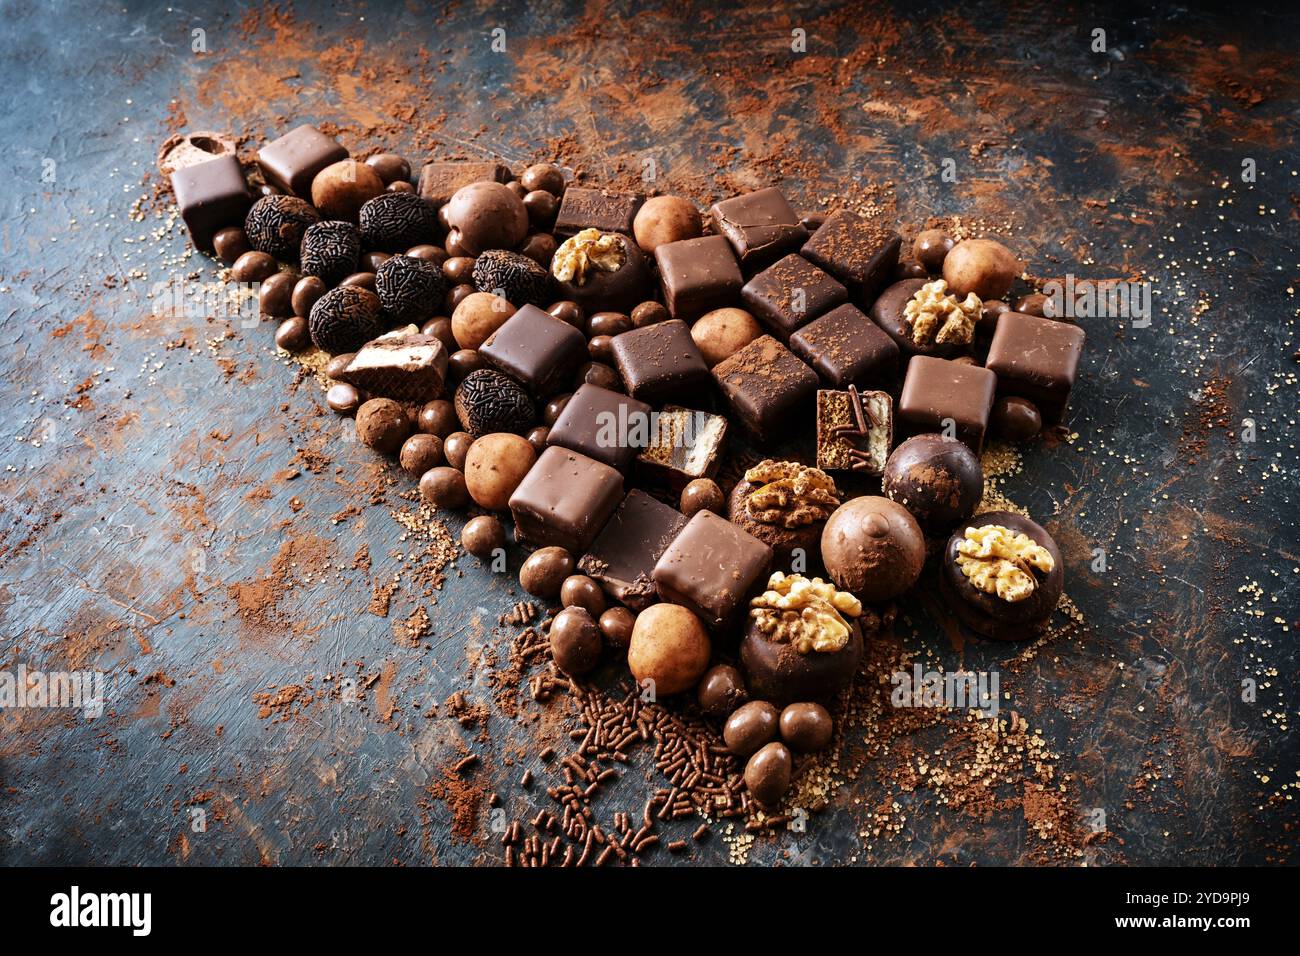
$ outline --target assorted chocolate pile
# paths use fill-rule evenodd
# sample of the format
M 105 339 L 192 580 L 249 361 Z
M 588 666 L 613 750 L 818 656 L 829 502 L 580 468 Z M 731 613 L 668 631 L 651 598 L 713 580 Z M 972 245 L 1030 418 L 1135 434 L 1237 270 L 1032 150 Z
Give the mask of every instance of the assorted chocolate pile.
M 575 677 L 617 654 L 650 700 L 691 694 L 744 768 L 749 795 L 765 807 L 779 804 L 796 770 L 796 755 L 823 750 L 832 740 L 834 701 L 861 664 L 865 642 L 893 624 L 893 601 L 915 586 L 930 552 L 940 563 L 940 594 L 964 626 L 989 639 L 1022 640 L 1043 628 L 1062 595 L 1063 560 L 1048 532 L 1026 516 L 1006 511 L 976 513 L 985 492 L 979 454 L 988 434 L 1020 443 L 1062 420 L 1085 339 L 1076 325 L 1043 316 L 1041 294 L 1006 302 L 1024 267 L 1001 243 L 922 230 L 905 259 L 897 226 L 842 210 L 824 216 L 800 216 L 776 187 L 719 201 L 704 214 L 685 197 L 636 195 L 573 184 L 555 165 L 531 165 L 519 176 L 493 162 L 428 162 L 414 185 L 408 161 L 386 152 L 358 161 L 337 140 L 303 125 L 259 150 L 253 188 L 234 154 L 181 156 L 171 183 L 196 247 L 216 254 L 236 281 L 257 283 L 260 311 L 281 320 L 275 343 L 291 353 L 327 352 L 328 407 L 354 419 L 359 441 L 397 460 L 436 509 L 477 508 L 461 533 L 465 551 L 502 568 L 510 517 L 516 545 L 531 550 L 518 575 L 527 593 L 563 606 L 548 625 L 555 666 Z M 753 450 L 816 434 L 812 461 L 764 457 L 742 470 L 728 493 L 719 484 L 724 450 L 737 433 Z

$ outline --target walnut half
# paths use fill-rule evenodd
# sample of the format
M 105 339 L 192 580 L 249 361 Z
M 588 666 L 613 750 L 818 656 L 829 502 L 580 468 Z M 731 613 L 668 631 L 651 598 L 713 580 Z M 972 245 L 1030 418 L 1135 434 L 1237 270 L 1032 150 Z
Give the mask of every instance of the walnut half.
M 911 337 L 917 345 L 924 347 L 932 343 L 965 345 L 972 341 L 976 324 L 982 313 L 982 302 L 972 291 L 961 302 L 953 295 L 948 293 L 946 280 L 938 279 L 922 285 L 904 307 L 904 317 L 911 327 Z
M 617 272 L 626 262 L 626 252 L 618 235 L 610 233 L 602 233 L 596 228 L 587 228 L 582 230 L 562 243 L 553 256 L 551 267 L 553 277 L 562 282 L 576 281 L 578 285 L 583 285 L 590 274 L 597 269 L 607 272 Z
M 1018 602 L 1030 597 L 1038 585 L 1033 568 L 1046 574 L 1055 569 L 1052 554 L 1027 536 L 1000 525 L 987 525 L 979 527 L 967 527 L 963 540 L 957 544 L 957 566 L 978 590 L 1011 602 Z
M 817 578 L 809 579 L 797 574 L 787 575 L 777 571 L 770 576 L 767 591 L 751 601 L 751 615 L 757 627 L 771 640 L 777 643 L 790 643 L 799 654 L 839 651 L 847 645 L 852 627 L 846 618 L 860 617 L 863 609 L 859 600 L 850 593 L 837 590 L 834 585 Z
M 788 461 L 766 460 L 746 471 L 744 481 L 758 486 L 746 497 L 745 510 L 750 518 L 761 523 L 793 528 L 826 520 L 841 503 L 833 479 L 819 469 Z

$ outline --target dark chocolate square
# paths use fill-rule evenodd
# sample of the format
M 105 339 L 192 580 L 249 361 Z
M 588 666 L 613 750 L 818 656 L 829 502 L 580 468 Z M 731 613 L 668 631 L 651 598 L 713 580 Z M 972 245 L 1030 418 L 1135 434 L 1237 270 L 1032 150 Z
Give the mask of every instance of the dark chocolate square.
M 899 257 L 901 238 L 894 229 L 876 221 L 863 218 L 848 210 L 840 210 L 830 215 L 802 248 L 801 254 L 837 278 L 848 287 L 853 298 L 864 307 L 868 307 L 881 290 L 890 282 Z
M 717 471 L 727 431 L 727 420 L 722 416 L 672 405 L 667 405 L 653 416 L 654 425 L 650 445 L 638 457 L 638 472 L 647 481 L 665 484 L 678 493 L 691 481 L 700 478 L 712 478 Z
M 782 193 L 777 188 L 769 187 L 719 202 L 712 207 L 710 211 L 718 232 L 729 241 L 743 269 L 749 273 L 767 266 L 786 254 L 797 250 L 808 239 L 808 232 Z
M 899 350 L 897 344 L 864 313 L 852 304 L 844 304 L 805 326 L 792 335 L 789 344 L 792 351 L 815 369 L 824 382 L 836 389 L 843 389 L 852 384 L 862 388 L 891 384 L 898 374 Z
M 257 161 L 266 182 L 294 195 L 310 200 L 312 180 L 323 168 L 349 157 L 349 151 L 331 137 L 326 135 L 310 125 L 302 125 L 263 147 L 258 153 Z
M 234 156 L 228 155 L 175 170 L 170 177 L 178 209 L 190 233 L 196 249 L 211 250 L 213 235 L 221 229 L 230 226 L 242 226 L 251 203 L 251 196 L 239 162 Z
M 626 472 L 639 452 L 651 444 L 655 424 L 650 406 L 632 397 L 591 384 L 583 384 L 570 398 L 549 431 L 548 443 L 580 452 L 593 459 Z
M 546 398 L 565 389 L 578 368 L 588 358 L 586 339 L 576 328 L 532 305 L 525 305 L 516 312 L 482 344 L 478 352 L 487 364 L 516 378 L 539 398 Z
M 709 371 L 685 323 L 678 320 L 669 320 L 619 334 L 611 341 L 615 362 L 629 393 L 635 398 L 656 405 L 675 398 L 686 399 L 708 390 L 710 385 Z
M 697 614 L 709 626 L 719 628 L 737 619 L 749 594 L 765 580 L 774 553 L 769 546 L 725 519 L 708 511 L 700 511 L 693 516 L 660 557 L 651 575 L 663 600 L 683 605 Z
M 785 257 L 753 277 L 741 290 L 741 297 L 748 310 L 777 338 L 786 343 L 794 331 L 848 299 L 847 288 L 833 277 L 796 253 Z
M 516 524 L 516 538 L 538 547 L 558 546 L 577 556 L 587 550 L 623 497 L 623 479 L 617 470 L 578 453 L 556 446 L 547 447 L 510 497 L 509 506 Z
M 909 362 L 896 414 L 896 426 L 906 434 L 937 432 L 961 439 L 978 454 L 981 449 L 995 395 L 997 376 L 986 368 L 917 354 Z
M 492 161 L 441 161 L 424 164 L 420 172 L 418 194 L 435 208 L 445 205 L 457 190 L 472 183 L 486 181 L 504 183 L 509 182 L 510 172 L 506 166 Z
M 633 220 L 643 201 L 640 195 L 583 187 L 569 186 L 565 191 L 556 218 L 554 233 L 562 237 L 571 236 L 586 228 L 594 228 L 602 232 L 617 232 L 631 235 L 633 231 Z
M 999 317 L 985 366 L 997 375 L 997 394 L 1025 398 L 1038 406 L 1046 423 L 1060 422 L 1076 378 L 1085 338 L 1084 331 L 1074 324 L 1008 311 Z
M 712 373 L 729 403 L 736 418 L 754 440 L 761 444 L 773 442 L 799 426 L 806 427 L 818 381 L 817 374 L 772 336 L 764 335 L 715 366 Z
M 675 509 L 640 490 L 632 489 L 579 562 L 578 569 L 597 581 L 611 598 L 636 611 L 642 610 L 657 600 L 657 591 L 651 575 L 658 560 L 686 523 L 687 518 Z
M 676 241 L 658 246 L 655 251 L 666 306 L 673 318 L 691 322 L 713 309 L 736 304 L 744 280 L 728 242 L 723 236 L 707 236 L 694 239 Z

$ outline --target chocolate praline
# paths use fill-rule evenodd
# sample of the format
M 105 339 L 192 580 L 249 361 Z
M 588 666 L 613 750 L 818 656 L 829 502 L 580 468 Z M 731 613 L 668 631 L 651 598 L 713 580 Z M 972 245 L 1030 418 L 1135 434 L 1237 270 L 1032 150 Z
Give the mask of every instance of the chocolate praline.
M 965 443 L 955 438 L 932 433 L 927 433 L 910 438 L 897 447 L 889 457 L 882 478 L 882 490 L 887 498 L 904 506 L 928 533 L 943 533 L 973 513 L 983 495 L 983 472 L 978 458 Z
M 1063 590 L 1064 570 L 1060 551 L 1050 534 L 1033 520 L 1015 513 L 1002 511 L 981 513 L 962 523 L 950 538 L 943 552 L 940 579 L 940 594 L 965 626 L 978 634 L 992 639 L 1012 641 L 1030 639 L 1045 625 L 1058 603 Z M 958 546 L 968 527 L 982 527 L 987 525 L 1001 525 L 1015 532 L 1023 533 L 1050 553 L 1054 567 L 1047 574 L 1031 569 L 1037 583 L 1034 591 L 1024 600 L 1013 602 L 977 589 L 957 565 Z
M 783 510 L 781 515 L 773 516 L 772 520 L 762 520 L 751 515 L 747 507 L 751 495 L 763 488 L 765 483 L 741 479 L 734 487 L 728 501 L 728 520 L 773 548 L 775 566 L 783 566 L 790 562 L 796 550 L 801 550 L 805 556 L 815 557 L 818 551 L 818 544 L 829 513 L 839 504 L 838 497 L 833 505 L 823 506 L 822 516 L 797 524 L 787 524 L 784 519 L 790 518 L 793 507 L 802 504 L 797 500 L 791 502 L 792 509 Z
M 850 682 L 860 663 L 864 649 L 862 630 L 857 619 L 848 619 L 850 631 L 847 643 L 837 651 L 811 651 L 801 654 L 792 643 L 773 641 L 762 631 L 751 614 L 740 648 L 740 657 L 750 693 L 755 699 L 767 700 L 782 707 L 792 703 L 806 701 L 823 701 L 832 697 Z
M 909 589 L 919 577 L 925 560 L 925 537 L 915 518 L 902 506 L 884 497 L 864 496 L 847 501 L 828 520 L 821 539 L 822 558 L 830 577 L 840 589 L 849 591 L 865 603 L 877 603 L 891 600 Z
M 455 245 L 469 255 L 476 256 L 489 249 L 514 249 L 526 236 L 529 224 L 528 214 L 520 197 L 507 186 L 500 183 L 483 181 L 464 186 L 452 195 L 445 208 L 445 215 L 450 228 L 448 239 L 449 246 Z
M 576 302 L 589 314 L 601 311 L 613 311 L 629 314 L 635 306 L 649 298 L 652 278 L 647 259 L 631 238 L 621 233 L 609 233 L 616 237 L 625 255 L 624 264 L 617 270 L 611 273 L 598 268 L 590 270 L 580 284 L 576 279 L 565 281 L 555 280 L 560 298 Z
M 928 280 L 924 278 L 913 278 L 896 282 L 885 289 L 872 305 L 869 311 L 870 318 L 897 343 L 904 357 L 909 357 L 917 354 L 942 358 L 951 358 L 969 350 L 969 343 L 948 342 L 943 344 L 933 341 L 924 346 L 918 345 L 912 338 L 911 327 L 905 316 L 905 308 L 914 295 Z

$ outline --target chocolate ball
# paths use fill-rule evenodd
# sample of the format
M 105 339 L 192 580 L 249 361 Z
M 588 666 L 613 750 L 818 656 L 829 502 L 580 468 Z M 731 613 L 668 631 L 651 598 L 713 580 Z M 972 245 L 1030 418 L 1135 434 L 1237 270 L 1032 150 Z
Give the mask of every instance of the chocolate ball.
M 339 414 L 347 416 L 355 415 L 362 402 L 362 398 L 358 390 L 350 384 L 344 383 L 335 383 L 326 391 L 326 401 L 329 408 Z
M 306 321 L 300 317 L 296 316 L 281 322 L 275 333 L 275 343 L 277 347 L 291 353 L 298 353 L 306 350 L 312 344 Z
M 477 505 L 489 510 L 503 510 L 507 508 L 510 497 L 536 461 L 536 454 L 531 444 L 520 435 L 509 433 L 491 433 L 476 439 L 467 454 L 464 469 L 468 491 Z
M 421 477 L 426 471 L 443 464 L 442 441 L 438 436 L 421 432 L 409 436 L 400 448 L 399 463 L 403 470 L 414 477 Z
M 553 194 L 544 190 L 534 190 L 525 194 L 522 198 L 523 205 L 528 213 L 532 226 L 541 230 L 549 229 L 554 222 L 559 206 L 559 199 Z
M 919 262 L 908 260 L 900 260 L 896 265 L 893 274 L 895 281 L 901 281 L 909 279 L 928 279 L 927 269 Z
M 365 343 L 377 337 L 383 331 L 379 320 L 380 306 L 379 299 L 372 291 L 356 286 L 341 286 L 327 292 L 312 306 L 308 322 L 313 343 L 323 351 L 333 354 L 358 351 Z
M 840 506 L 831 516 L 822 532 L 821 547 L 823 562 L 831 578 L 840 589 L 849 591 L 867 604 L 891 600 L 909 589 L 919 577 L 925 560 L 925 540 L 920 526 L 906 509 L 887 498 L 875 496 L 863 496 L 851 500 Z
M 417 194 L 402 192 L 385 192 L 367 201 L 361 207 L 358 218 L 363 242 L 369 249 L 395 253 L 414 246 L 434 242 L 437 230 L 437 216 L 427 202 Z
M 633 224 L 633 231 L 638 245 L 645 253 L 653 253 L 658 246 L 676 241 L 701 237 L 703 230 L 701 215 L 694 203 L 682 197 L 667 195 L 648 198 L 636 213 Z
M 565 607 L 582 607 L 594 617 L 599 617 L 606 608 L 606 600 L 603 590 L 597 582 L 587 575 L 578 574 L 569 576 L 563 583 L 560 592 L 560 602 Z
M 1042 416 L 1036 405 L 1026 399 L 1015 397 L 1004 397 L 996 401 L 991 412 L 990 424 L 994 434 L 1008 441 L 1018 443 L 1030 440 L 1040 433 L 1042 426 Z
M 276 195 L 261 198 L 251 206 L 245 220 L 244 229 L 251 247 L 285 262 L 296 262 L 303 237 L 307 228 L 321 220 L 321 215 L 312 205 L 297 197 Z
M 425 404 L 419 413 L 417 419 L 417 428 L 421 432 L 437 436 L 441 440 L 460 429 L 453 403 L 444 399 L 436 399 Z
M 443 344 L 449 354 L 459 350 L 459 346 L 454 337 L 450 318 L 446 316 L 437 316 L 428 320 L 421 325 L 421 334 L 432 336 L 439 339 Z
M 891 500 L 904 506 L 927 533 L 946 533 L 953 524 L 970 516 L 983 497 L 984 478 L 979 459 L 965 443 L 955 438 L 927 432 L 908 439 L 891 452 L 882 476 L 882 492 Z
M 466 256 L 454 256 L 444 260 L 441 265 L 444 274 L 450 285 L 472 284 L 475 258 Z
M 337 380 L 347 368 L 354 357 L 356 353 L 341 353 L 330 357 L 325 367 L 325 375 L 332 380 Z
M 702 510 L 710 511 L 721 516 L 725 516 L 726 501 L 723 492 L 716 482 L 707 478 L 693 479 L 683 488 L 680 498 L 680 511 L 688 518 Z
M 749 700 L 743 677 L 737 668 L 728 664 L 717 664 L 704 673 L 697 688 L 697 700 L 702 711 L 708 716 L 717 719 L 726 718 Z
M 750 691 L 756 698 L 767 699 L 779 707 L 797 701 L 830 700 L 850 683 L 860 664 L 864 651 L 862 629 L 858 619 L 845 617 L 849 627 L 849 636 L 844 646 L 837 650 L 822 651 L 811 649 L 803 653 L 792 642 L 772 640 L 751 617 L 740 646 L 740 661 Z
M 464 549 L 473 556 L 485 561 L 494 557 L 497 549 L 504 549 L 506 542 L 506 534 L 503 526 L 497 517 L 492 515 L 480 515 L 469 520 L 462 529 L 461 542 Z
M 527 191 L 519 181 L 510 181 L 504 184 L 513 193 L 522 200 L 527 193 Z
M 638 304 L 632 311 L 630 315 L 634 328 L 643 328 L 650 325 L 669 320 L 671 316 L 664 305 L 656 301 L 647 301 Z
M 380 267 L 394 257 L 391 253 L 373 250 L 364 253 L 360 258 L 359 263 L 362 271 L 366 271 L 374 273 L 378 273 Z
M 549 269 L 558 246 L 556 239 L 549 233 L 539 232 L 529 235 L 519 247 L 518 252 L 532 260 L 545 269 Z
M 766 744 L 776 739 L 779 732 L 779 711 L 769 701 L 753 700 L 740 706 L 731 713 L 724 725 L 722 733 L 723 739 L 729 751 L 739 757 L 748 757 Z
M 708 664 L 711 647 L 704 625 L 696 615 L 686 608 L 676 604 L 660 603 L 646 608 L 637 617 L 628 651 L 628 667 L 639 686 L 648 680 L 653 682 L 653 693 L 658 697 L 665 697 L 688 690 L 695 686 Z
M 779 741 L 767 744 L 751 757 L 745 767 L 744 780 L 750 795 L 761 804 L 771 806 L 777 805 L 790 787 L 793 764 L 793 758 L 789 749 Z
M 445 251 L 441 247 L 427 243 L 414 246 L 406 250 L 404 254 L 410 257 L 434 262 L 440 267 L 444 264 L 448 257 Z
M 238 282 L 250 283 L 263 281 L 279 272 L 279 265 L 275 258 L 269 254 L 259 251 L 251 251 L 243 254 L 235 262 L 231 270 L 231 278 Z
M 567 300 L 562 300 L 551 305 L 548 310 L 549 314 L 582 331 L 585 329 L 585 314 L 582 308 L 575 302 Z
M 526 191 L 544 190 L 557 197 L 562 196 L 565 188 L 565 182 L 563 172 L 553 164 L 542 163 L 529 166 L 520 177 L 519 182 Z
M 239 226 L 234 226 L 218 230 L 213 237 L 214 252 L 223 264 L 230 266 L 244 254 L 252 249 L 243 228 Z
M 291 304 L 294 314 L 305 318 L 309 316 L 312 308 L 328 289 L 324 281 L 317 276 L 303 276 L 295 283 L 291 297 Z
M 551 270 L 561 297 L 575 301 L 588 313 L 605 310 L 626 313 L 651 296 L 653 274 L 647 258 L 631 238 L 620 233 L 601 233 L 599 240 L 612 239 L 622 254 L 622 264 L 612 272 L 595 265 L 570 275 L 569 267 L 583 257 L 576 254 L 592 240 L 585 231 L 561 244 L 551 264 Z
M 277 318 L 286 318 L 294 315 L 292 304 L 292 293 L 298 279 L 295 274 L 287 272 L 279 272 L 262 281 L 258 294 L 259 309 L 262 314 Z
M 401 156 L 391 153 L 378 153 L 368 158 L 365 162 L 378 176 L 385 185 L 389 185 L 397 181 L 409 181 L 411 176 L 411 167 L 409 162 Z
M 459 349 L 450 355 L 448 361 L 448 379 L 452 382 L 458 382 L 462 381 L 475 372 L 484 369 L 484 363 L 476 350 L 468 349 Z
M 438 509 L 454 509 L 463 507 L 470 501 L 464 475 L 457 469 L 447 466 L 438 466 L 424 473 L 419 482 L 419 490 L 422 500 Z
M 833 720 L 828 710 L 820 704 L 811 702 L 790 703 L 780 714 L 779 725 L 781 738 L 794 752 L 807 753 L 824 750 L 831 742 L 833 735 Z
M 616 606 L 608 609 L 600 615 L 598 623 L 599 628 L 607 643 L 612 647 L 624 649 L 629 646 L 635 625 L 636 616 L 626 607 Z
M 585 384 L 591 384 L 611 391 L 620 392 L 624 389 L 621 377 L 613 368 L 606 364 L 597 362 L 588 362 L 581 366 L 575 377 L 573 387 L 575 391 Z
M 522 565 L 519 574 L 520 585 L 527 593 L 540 598 L 553 598 L 557 597 L 564 580 L 572 574 L 574 569 L 574 559 L 565 549 L 558 547 L 545 547 L 533 552 Z
M 458 345 L 463 349 L 477 349 L 516 312 L 516 308 L 507 300 L 490 292 L 474 292 L 464 298 L 452 313 L 452 331 Z
M 375 288 L 383 308 L 397 325 L 419 324 L 429 317 L 444 297 L 446 290 L 446 281 L 441 269 L 435 262 L 401 255 L 386 258 L 375 274 Z
M 620 312 L 606 311 L 593 313 L 589 318 L 587 324 L 587 333 L 588 337 L 602 335 L 613 337 L 632 329 L 633 325 L 629 316 Z
M 416 190 L 413 184 L 403 180 L 399 180 L 391 183 L 386 186 L 386 192 L 393 193 L 415 194 Z
M 457 431 L 450 434 L 444 439 L 443 452 L 449 466 L 463 472 L 469 450 L 474 440 L 473 436 L 466 432 Z
M 741 308 L 727 307 L 711 311 L 700 317 L 691 328 L 691 336 L 704 359 L 707 366 L 711 368 L 732 355 L 751 342 L 765 334 L 751 314 Z
M 361 234 L 356 225 L 347 221 L 330 220 L 313 224 L 305 232 L 300 249 L 301 268 L 304 275 L 319 277 L 328 285 L 334 285 L 357 270 L 361 254 Z
M 567 607 L 556 615 L 551 624 L 549 635 L 552 654 L 557 666 L 566 673 L 577 676 L 591 671 L 599 661 L 602 645 L 601 635 L 594 618 L 584 607 Z
M 613 364 L 615 360 L 612 347 L 612 336 L 595 336 L 588 341 L 588 353 L 593 360 L 606 364 Z
M 483 368 L 471 373 L 462 380 L 455 390 L 455 408 L 462 427 L 476 437 L 495 432 L 509 432 L 519 435 L 533 427 L 536 422 L 536 413 L 531 396 L 516 380 L 496 370 Z
M 395 401 L 385 398 L 375 398 L 367 401 L 359 408 L 356 417 L 356 430 L 358 439 L 367 446 L 382 453 L 395 453 L 411 433 L 411 423 L 402 406 Z
M 1015 302 L 1014 312 L 1040 317 L 1046 317 L 1046 307 L 1049 300 L 1044 293 L 1035 292 L 1021 297 Z
M 929 274 L 939 274 L 942 270 L 944 261 L 949 251 L 954 247 L 955 240 L 941 229 L 928 229 L 921 232 L 914 241 L 912 249 L 913 256 Z
M 469 295 L 473 294 L 477 291 L 472 284 L 463 284 L 452 287 L 445 298 L 443 311 L 449 314 L 453 314 L 455 310 Z
M 339 282 L 339 287 L 353 287 L 367 290 L 372 293 L 376 293 L 376 277 L 374 272 L 366 271 L 352 273 Z
M 990 339 L 996 330 L 999 317 L 1006 312 L 1011 311 L 1010 307 L 1006 302 L 999 300 L 987 300 L 983 302 L 982 314 L 976 326 L 977 338 Z
M 344 159 L 328 166 L 315 176 L 311 186 L 312 203 L 325 218 L 353 222 L 358 220 L 360 208 L 366 202 L 382 193 L 386 184 L 372 167 L 352 159 Z
M 543 425 L 539 425 L 529 430 L 525 436 L 536 452 L 540 456 L 548 446 L 549 442 L 549 428 Z
M 960 299 L 973 292 L 981 299 L 1000 299 L 1004 297 L 1023 268 L 1022 264 L 1007 247 L 993 240 L 983 239 L 967 239 L 955 244 L 944 259 L 943 276 L 951 293 Z
M 446 205 L 446 215 L 450 228 L 448 241 L 457 243 L 467 254 L 476 256 L 489 249 L 514 249 L 526 237 L 529 221 L 528 214 L 520 197 L 505 185 L 493 182 L 478 182 L 463 187 L 454 193 Z
M 555 396 L 549 400 L 543 408 L 542 419 L 544 424 L 549 427 L 554 425 L 572 397 L 572 393 L 568 393 Z

